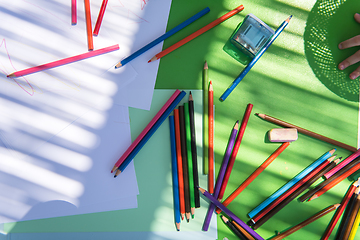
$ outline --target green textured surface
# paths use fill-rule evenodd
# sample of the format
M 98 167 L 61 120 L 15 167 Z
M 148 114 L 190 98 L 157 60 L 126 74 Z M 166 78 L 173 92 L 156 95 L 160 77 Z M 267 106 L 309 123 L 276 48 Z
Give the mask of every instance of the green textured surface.
M 305 54 L 304 34 L 308 18 L 312 15 L 311 11 L 316 1 L 267 1 L 257 0 L 231 1 L 183 1 L 173 1 L 168 26 L 168 30 L 177 24 L 191 8 L 197 10 L 209 5 L 211 12 L 173 38 L 165 40 L 164 49 L 172 44 L 241 4 L 246 8 L 242 12 L 202 35 L 161 59 L 156 88 L 164 88 L 201 89 L 202 69 L 205 59 L 209 65 L 209 76 L 214 85 L 215 109 L 216 119 L 215 136 L 216 172 L 218 172 L 226 146 L 227 135 L 231 127 L 237 119 L 242 119 L 247 103 L 253 103 L 254 107 L 237 157 L 225 196 L 227 196 L 273 152 L 280 145 L 266 142 L 266 132 L 277 126 L 262 120 L 255 116 L 256 112 L 267 114 L 300 126 L 353 146 L 357 147 L 358 103 L 358 92 L 342 93 L 327 85 L 323 78 L 317 78 L 316 69 Z M 299 139 L 293 143 L 252 183 L 228 207 L 244 221 L 248 221 L 247 213 L 254 208 L 304 168 L 334 146 L 300 134 Z M 288 26 L 237 87 L 224 103 L 217 99 L 245 67 L 225 53 L 222 47 L 237 25 L 249 12 L 254 14 L 275 29 L 290 15 L 294 15 Z M 306 219 L 329 205 L 340 202 L 350 182 L 345 180 L 323 196 L 309 203 L 292 202 L 256 231 L 265 238 L 269 238 L 277 231 L 282 231 Z M 353 16 L 356 10 L 360 12 L 360 2 L 356 0 L 348 1 L 345 6 L 349 11 L 342 11 L 343 16 L 340 22 L 331 22 L 332 29 L 325 36 L 331 45 L 351 35 L 355 36 L 360 33 L 359 28 L 352 29 L 352 33 L 344 33 L 347 25 L 355 27 Z M 331 214 L 291 235 L 290 240 L 319 239 L 331 218 Z M 236 239 L 218 217 L 219 239 L 227 238 Z M 330 45 L 336 61 L 352 51 L 341 52 Z M 350 153 L 346 150 L 338 149 L 336 154 L 345 157 Z M 332 1 L 326 1 L 325 5 L 331 8 Z M 340 8 L 345 1 L 336 1 Z M 350 83 L 358 86 L 358 80 Z M 347 8 L 351 3 L 353 8 Z

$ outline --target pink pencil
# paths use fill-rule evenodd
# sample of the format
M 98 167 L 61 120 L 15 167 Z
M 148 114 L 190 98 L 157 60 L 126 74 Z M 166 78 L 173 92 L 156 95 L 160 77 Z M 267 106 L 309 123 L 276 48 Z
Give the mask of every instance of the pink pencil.
M 112 46 L 100 49 L 71 57 L 59 60 L 49 63 L 30 68 L 24 70 L 18 71 L 8 75 L 7 77 L 18 77 L 26 75 L 45 70 L 57 67 L 63 65 L 64 65 L 78 61 L 103 54 L 120 49 L 118 44 Z
M 102 21 L 105 11 L 108 1 L 109 0 L 103 0 L 99 13 L 96 23 L 93 34 L 95 36 L 97 36 L 99 32 Z
M 177 97 L 180 93 L 180 90 L 177 89 L 174 93 L 168 100 L 164 105 L 154 117 L 148 124 L 140 134 L 129 147 L 119 159 L 115 164 L 112 170 L 111 169 L 111 173 L 117 169 L 121 164 L 128 156 L 134 149 L 149 131 L 158 120 L 171 104 Z
M 78 0 L 72 0 L 71 5 L 72 22 L 73 25 L 77 24 L 77 3 L 76 1 Z
M 324 173 L 324 177 L 327 179 L 330 178 L 330 177 L 341 169 L 349 163 L 356 158 L 360 156 L 360 149 L 357 150 L 357 151 L 353 153 L 348 157 L 341 162 L 336 166 L 325 174 Z

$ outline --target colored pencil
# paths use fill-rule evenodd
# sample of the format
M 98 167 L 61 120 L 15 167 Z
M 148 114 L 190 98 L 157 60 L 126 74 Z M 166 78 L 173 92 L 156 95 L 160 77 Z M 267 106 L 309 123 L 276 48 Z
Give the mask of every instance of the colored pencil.
M 222 215 L 221 218 L 225 224 L 239 239 L 244 240 L 248 240 L 248 238 L 242 234 L 242 232 L 236 227 L 235 226 L 230 220 L 229 222 L 229 219 Z
M 151 42 L 143 47 L 124 59 L 119 62 L 115 67 L 115 68 L 119 68 L 142 54 L 158 44 L 164 40 L 187 26 L 192 23 L 196 20 L 203 16 L 211 10 L 207 7 L 193 16 L 186 20 L 167 32 Z
M 290 142 L 284 142 L 278 147 L 276 151 L 271 154 L 252 174 L 230 195 L 224 200 L 223 204 L 226 206 L 231 202 L 248 186 L 261 172 L 265 170 L 265 169 L 276 157 L 280 155 L 280 153 L 286 149 L 289 146 Z
M 151 137 L 161 125 L 170 114 L 184 97 L 186 93 L 183 90 L 161 116 L 158 120 L 134 149 L 119 167 L 116 172 L 115 177 L 124 171 L 124 170 L 136 155 L 142 148 Z
M 344 232 L 342 240 L 343 239 L 349 239 L 350 233 L 352 228 L 355 221 L 356 216 L 359 211 L 360 207 L 360 200 L 359 187 L 357 187 L 357 189 L 355 192 L 356 197 L 354 201 L 354 204 L 352 208 L 350 213 L 349 214 L 348 220 L 345 226 L 344 227 Z
M 208 126 L 209 130 L 208 135 L 208 184 L 208 189 L 209 193 L 213 194 L 214 190 L 214 122 L 213 93 L 213 89 L 212 82 L 211 80 L 209 84 L 208 95 L 208 115 L 209 119 L 208 120 Z
M 243 136 L 244 136 L 245 130 L 247 126 L 253 106 L 253 104 L 249 103 L 246 108 L 240 127 L 238 133 L 233 150 L 231 154 L 227 168 L 225 174 L 220 191 L 218 199 L 222 199 L 224 195 L 224 194 L 232 169 L 235 162 L 236 157 L 240 147 Z M 217 210 L 217 212 L 219 211 L 221 210 Z
M 213 197 L 218 198 L 221 187 L 226 170 L 229 160 L 235 141 L 238 130 L 239 125 L 239 121 L 237 121 L 232 129 L 228 143 L 224 156 L 222 164 L 218 174 L 216 182 Z M 210 204 L 204 222 L 202 229 L 203 231 L 207 231 L 209 227 L 212 215 L 216 207 L 214 204 Z
M 241 231 L 242 233 L 247 239 L 248 240 L 255 240 L 255 238 L 249 234 L 246 230 L 236 223 L 235 221 L 229 220 L 238 230 L 239 228 L 240 233 Z
M 190 127 L 191 137 L 191 152 L 192 156 L 193 172 L 194 188 L 195 208 L 199 208 L 200 206 L 200 197 L 199 192 L 196 187 L 197 186 L 199 185 L 198 167 L 197 156 L 196 132 L 195 125 L 194 101 L 194 100 L 191 92 L 190 90 L 189 97 L 189 104 L 188 102 L 189 110 Z
M 335 210 L 341 205 L 339 204 L 334 204 L 324 209 L 312 216 L 306 220 L 291 228 L 283 232 L 272 238 L 270 239 L 273 240 L 277 240 L 282 239 L 297 231 L 302 228 L 318 219 Z
M 194 185 L 193 164 L 192 154 L 191 137 L 190 117 L 189 114 L 189 103 L 187 102 L 185 103 L 184 104 L 184 115 L 185 119 L 186 139 L 186 147 L 187 151 L 188 167 L 189 187 L 190 200 L 191 214 L 192 218 L 194 218 L 195 206 L 195 195 L 194 190 L 195 186 Z
M 356 160 L 358 161 L 354 161 L 349 164 L 340 170 L 335 174 L 318 185 L 313 189 L 308 192 L 315 193 L 309 198 L 308 202 L 319 197 L 326 192 L 348 177 L 355 172 L 360 169 L 360 158 Z
M 359 211 L 356 216 L 354 223 L 349 236 L 348 240 L 354 240 L 356 234 L 359 226 L 360 224 L 360 211 Z
M 156 61 L 157 60 L 168 54 L 178 48 L 209 30 L 231 17 L 238 13 L 244 9 L 243 5 L 241 5 L 236 8 L 217 19 L 200 29 L 191 34 L 183 39 L 164 50 L 157 54 L 151 59 L 148 62 Z
M 321 240 L 328 240 L 332 232 L 341 216 L 347 205 L 357 186 L 357 182 L 353 182 L 355 183 L 351 184 L 343 198 L 339 208 L 336 211 L 328 225 L 325 231 L 322 236 Z
M 303 128 L 297 126 L 278 119 L 270 116 L 268 115 L 256 113 L 259 117 L 265 120 L 283 127 L 294 128 L 295 128 L 301 133 L 306 135 L 320 140 L 331 144 L 342 148 L 348 150 L 352 152 L 356 152 L 357 148 L 351 146 L 340 142 L 335 140 L 316 133 Z
M 277 29 L 272 37 L 269 42 L 266 43 L 266 44 L 256 55 L 242 71 L 240 74 L 226 90 L 222 95 L 220 98 L 221 101 L 225 101 L 225 100 L 236 87 L 260 58 L 264 53 L 271 45 L 274 41 L 280 34 L 288 24 L 292 16 L 289 16 Z
M 104 15 L 108 1 L 109 0 L 103 0 L 101 6 L 95 26 L 94 30 L 93 35 L 97 36 L 99 34 L 100 26 L 101 26 Z
M 318 167 L 318 166 L 329 158 L 335 151 L 335 149 L 332 149 L 324 154 L 317 160 L 312 163 L 312 164 L 305 168 L 298 174 L 278 190 L 274 193 L 258 206 L 254 209 L 247 215 L 251 218 L 252 218 L 275 200 L 298 182 L 313 170 Z
M 200 187 L 199 186 L 199 191 L 214 204 L 219 208 L 229 217 L 244 229 L 257 240 L 263 240 L 263 238 L 253 230 L 245 223 L 238 217 L 220 202 L 217 199 L 204 189 Z
M 334 161 L 333 161 L 316 174 L 308 181 L 304 184 L 298 188 L 286 198 L 281 203 L 274 207 L 271 211 L 256 222 L 255 222 L 251 220 L 249 224 L 253 226 L 253 229 L 257 229 L 259 227 L 287 205 L 289 203 L 293 200 L 310 186 L 321 177 L 324 175 L 322 174 L 332 168 L 336 163 L 338 159 Z
M 180 228 L 181 219 L 180 214 L 179 189 L 178 178 L 177 159 L 176 144 L 175 129 L 174 116 L 169 116 L 170 134 L 171 154 L 171 160 L 172 176 L 173 190 L 174 210 L 175 222 L 176 228 L 179 232 Z
M 347 240 L 347 237 L 345 236 L 346 228 L 349 222 L 351 213 L 353 210 L 354 209 L 357 196 L 355 192 L 358 190 L 358 186 L 357 188 L 351 197 L 347 205 L 341 221 L 338 227 L 338 230 L 336 234 L 336 239 L 342 239 Z
M 88 46 L 88 50 L 91 51 L 94 49 L 93 42 L 92 27 L 91 18 L 90 1 L 91 0 L 84 0 L 85 12 L 86 26 L 87 36 Z
M 71 14 L 72 18 L 71 19 L 72 25 L 76 25 L 77 23 L 77 0 L 72 0 L 71 3 Z
M 209 84 L 208 65 L 206 61 L 205 62 L 203 69 L 203 172 L 205 175 L 208 174 L 208 129 L 209 131 L 208 125 L 209 121 L 208 116 L 208 90 Z
M 180 211 L 182 220 L 184 220 L 185 214 L 185 208 L 184 189 L 183 169 L 182 157 L 181 152 L 181 146 L 180 129 L 179 110 L 180 109 L 174 109 L 174 117 L 175 129 L 176 143 L 177 159 L 178 177 L 179 191 Z
M 260 212 L 252 218 L 252 221 L 256 223 L 253 227 L 255 230 L 268 220 L 285 206 L 284 202 L 285 203 L 287 204 L 291 198 L 293 198 L 291 195 L 297 190 L 300 188 L 313 177 L 317 174 L 327 166 L 328 166 L 335 156 L 333 156 L 328 159 L 322 163 L 316 168 L 308 174 L 301 179 L 300 181 L 295 184 L 280 196 L 276 199 Z M 278 208 L 276 207 L 281 206 Z
M 6 77 L 19 77 L 46 70 L 60 66 L 68 64 L 96 56 L 114 51 L 119 49 L 119 44 L 100 49 L 74 56 L 66 58 L 52 62 L 22 70 L 14 72 L 11 74 Z
M 334 169 L 330 170 L 329 172 L 325 174 L 325 178 L 329 178 L 330 177 L 342 168 L 358 157 L 360 156 L 360 149 L 357 150 L 357 151 L 353 153 L 337 165 Z
M 181 91 L 177 89 L 171 96 L 157 113 L 143 130 L 122 155 L 116 163 L 110 173 L 114 172 L 129 155 L 141 141 L 156 123 L 164 113 L 176 99 L 179 95 L 180 95 Z
M 187 155 L 186 136 L 186 132 L 184 110 L 184 106 L 179 106 L 179 112 L 180 126 L 181 146 L 182 160 L 183 166 L 183 170 L 184 190 L 185 210 L 185 217 L 188 222 L 189 222 L 191 209 L 190 204 L 190 195 L 189 182 L 188 161 Z

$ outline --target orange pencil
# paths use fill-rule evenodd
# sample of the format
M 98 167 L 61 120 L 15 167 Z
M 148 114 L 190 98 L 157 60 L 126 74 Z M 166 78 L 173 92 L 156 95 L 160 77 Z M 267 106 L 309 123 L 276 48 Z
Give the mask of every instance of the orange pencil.
M 223 205 L 227 206 L 254 180 L 276 157 L 280 155 L 280 153 L 284 150 L 289 146 L 290 142 L 284 142 L 279 146 L 275 152 L 274 152 L 249 176 L 228 198 L 227 197 L 223 203 Z M 220 208 L 219 210 L 218 208 L 217 213 L 221 212 Z
M 190 41 L 219 24 L 224 21 L 238 13 L 244 9 L 243 5 L 241 5 L 229 12 L 212 22 L 200 29 L 191 34 L 168 48 L 157 54 L 151 59 L 148 62 L 156 61 L 157 60 L 171 52 L 185 44 Z
M 185 208 L 184 189 L 183 170 L 182 169 L 183 167 L 182 162 L 181 147 L 180 130 L 179 111 L 178 109 L 174 109 L 174 119 L 175 127 L 176 147 L 177 157 L 178 175 L 179 189 L 180 211 L 182 220 L 184 220 L 185 212 Z
M 90 0 L 84 0 L 85 9 L 86 27 L 87 32 L 88 48 L 89 51 L 94 49 L 93 42 L 93 37 L 92 28 L 91 19 L 90 4 Z
M 208 176 L 208 192 L 213 195 L 214 189 L 214 139 L 214 122 L 213 93 L 213 89 L 212 82 L 211 80 L 209 84 L 208 97 L 208 113 L 209 121 L 208 125 L 209 131 L 208 130 L 209 135 L 208 139 L 208 169 L 209 167 Z

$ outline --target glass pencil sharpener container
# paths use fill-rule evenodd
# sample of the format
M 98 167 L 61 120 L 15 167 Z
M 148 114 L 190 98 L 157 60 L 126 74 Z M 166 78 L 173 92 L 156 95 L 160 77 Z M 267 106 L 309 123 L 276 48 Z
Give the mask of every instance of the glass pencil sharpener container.
M 233 58 L 243 64 L 246 65 L 256 56 L 259 51 L 264 48 L 267 42 L 271 40 L 271 39 L 274 34 L 274 30 L 273 30 L 261 20 L 252 14 L 248 14 L 240 24 L 237 27 L 222 49 Z

